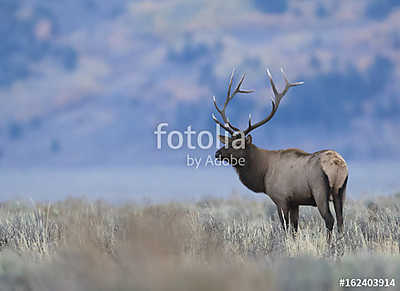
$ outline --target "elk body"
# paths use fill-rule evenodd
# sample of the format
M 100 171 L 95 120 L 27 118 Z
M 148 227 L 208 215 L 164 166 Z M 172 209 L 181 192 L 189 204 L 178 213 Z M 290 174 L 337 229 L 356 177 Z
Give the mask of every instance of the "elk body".
M 218 107 L 214 96 L 214 105 L 222 117 L 223 123 L 212 115 L 215 122 L 230 133 L 230 137 L 222 136 L 218 137 L 226 145 L 216 152 L 216 158 L 232 163 L 233 159 L 242 159 L 244 163 L 236 163 L 235 169 L 241 182 L 252 191 L 267 194 L 277 206 L 279 218 L 283 227 L 288 230 L 291 225 L 293 232 L 298 230 L 299 206 L 304 205 L 316 206 L 325 222 L 329 241 L 334 224 L 334 219 L 329 207 L 329 202 L 333 201 L 336 216 L 338 232 L 343 233 L 343 206 L 348 176 L 348 172 L 346 163 L 339 153 L 332 150 L 324 150 L 313 153 L 307 153 L 298 149 L 271 150 L 261 149 L 253 144 L 250 131 L 268 122 L 275 114 L 283 97 L 289 88 L 303 84 L 303 82 L 289 83 L 285 74 L 282 70 L 286 85 L 282 93 L 278 92 L 269 71 L 266 70 L 275 96 L 272 100 L 272 111 L 266 118 L 252 125 L 250 115 L 248 128 L 243 131 L 232 125 L 228 119 L 225 112 L 227 105 L 237 93 L 251 93 L 251 90 L 242 90 L 241 85 L 244 79 L 244 75 L 231 95 L 233 72 L 230 80 L 227 97 L 222 109 Z

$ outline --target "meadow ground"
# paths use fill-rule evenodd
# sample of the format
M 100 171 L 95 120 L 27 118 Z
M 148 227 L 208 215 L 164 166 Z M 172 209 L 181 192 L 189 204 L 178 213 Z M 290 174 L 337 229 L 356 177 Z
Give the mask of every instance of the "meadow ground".
M 70 199 L 55 203 L 41 203 L 10 201 L 0 205 L 0 290 L 69 290 L 243 290 L 352 290 L 338 285 L 340 278 L 358 278 L 395 279 L 395 287 L 370 288 L 357 286 L 354 290 L 400 290 L 400 195 L 376 198 L 372 201 L 361 200 L 355 201 L 347 200 L 345 207 L 345 233 L 343 237 L 334 236 L 332 246 L 326 244 L 324 224 L 316 209 L 311 207 L 301 207 L 300 212 L 300 229 L 296 239 L 281 230 L 275 207 L 267 198 L 261 201 L 234 197 L 226 199 L 207 199 L 191 203 L 145 204 L 129 203 L 114 205 L 101 201 L 91 201 L 83 199 Z

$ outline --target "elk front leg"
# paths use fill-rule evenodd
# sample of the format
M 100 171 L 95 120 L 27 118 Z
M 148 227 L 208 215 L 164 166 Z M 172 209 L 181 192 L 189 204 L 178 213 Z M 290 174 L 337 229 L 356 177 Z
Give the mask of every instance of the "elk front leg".
M 299 205 L 294 205 L 296 206 L 292 206 L 289 211 L 290 221 L 290 223 L 292 227 L 293 234 L 295 234 L 297 232 L 298 228 L 299 208 Z

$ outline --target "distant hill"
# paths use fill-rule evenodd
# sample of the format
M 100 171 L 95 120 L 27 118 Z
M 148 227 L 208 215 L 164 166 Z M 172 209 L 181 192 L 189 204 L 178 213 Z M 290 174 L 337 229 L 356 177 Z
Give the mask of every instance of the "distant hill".
M 258 90 L 253 95 L 236 97 L 228 113 L 237 124 L 244 126 L 250 112 L 254 119 L 261 118 L 270 108 L 270 88 L 264 71 L 268 65 L 279 86 L 283 84 L 279 69 L 282 65 L 291 80 L 304 80 L 306 85 L 290 90 L 273 122 L 254 132 L 256 144 L 269 148 L 301 147 L 310 152 L 322 148 L 333 148 L 343 153 L 346 158 L 356 160 L 394 159 L 400 157 L 400 60 L 398 56 L 400 45 L 400 6 L 397 1 L 308 1 L 308 5 L 299 5 L 297 1 L 282 1 L 277 4 L 261 1 L 246 2 L 235 0 L 228 5 L 223 1 L 121 1 L 71 0 L 63 4 L 33 0 L 0 2 L 0 167 L 44 166 L 74 166 L 119 164 L 176 163 L 185 151 L 156 151 L 153 132 L 158 122 L 169 122 L 169 129 L 185 129 L 189 124 L 196 130 L 213 130 L 211 95 L 217 96 L 218 102 L 223 102 L 230 72 L 236 66 L 237 76 L 246 71 L 247 77 L 244 87 Z

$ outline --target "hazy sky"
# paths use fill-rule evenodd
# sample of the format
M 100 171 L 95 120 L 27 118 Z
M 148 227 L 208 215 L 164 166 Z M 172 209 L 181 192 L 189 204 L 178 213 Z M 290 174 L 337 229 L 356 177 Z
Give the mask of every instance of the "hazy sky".
M 228 113 L 234 123 L 244 127 L 250 112 L 255 120 L 262 118 L 270 109 L 270 90 L 264 70 L 269 67 L 279 87 L 284 84 L 279 68 L 284 67 L 291 81 L 305 81 L 303 87 L 293 88 L 285 98 L 278 113 L 270 123 L 254 132 L 254 143 L 270 149 L 298 147 L 310 152 L 326 148 L 335 149 L 351 162 L 390 162 L 395 165 L 400 156 L 400 2 L 395 0 L 343 0 L 227 1 L 205 0 L 99 1 L 85 0 L 53 1 L 31 0 L 5 0 L 0 3 L 0 121 L 0 168 L 57 168 L 72 169 L 92 167 L 128 167 L 135 168 L 184 166 L 187 152 L 202 156 L 214 153 L 215 149 L 200 151 L 156 149 L 153 131 L 159 122 L 169 122 L 168 131 L 190 127 L 197 131 L 215 129 L 211 118 L 213 94 L 221 104 L 225 95 L 230 72 L 236 67 L 237 74 L 248 73 L 243 88 L 257 90 L 252 94 L 237 97 L 232 103 Z

